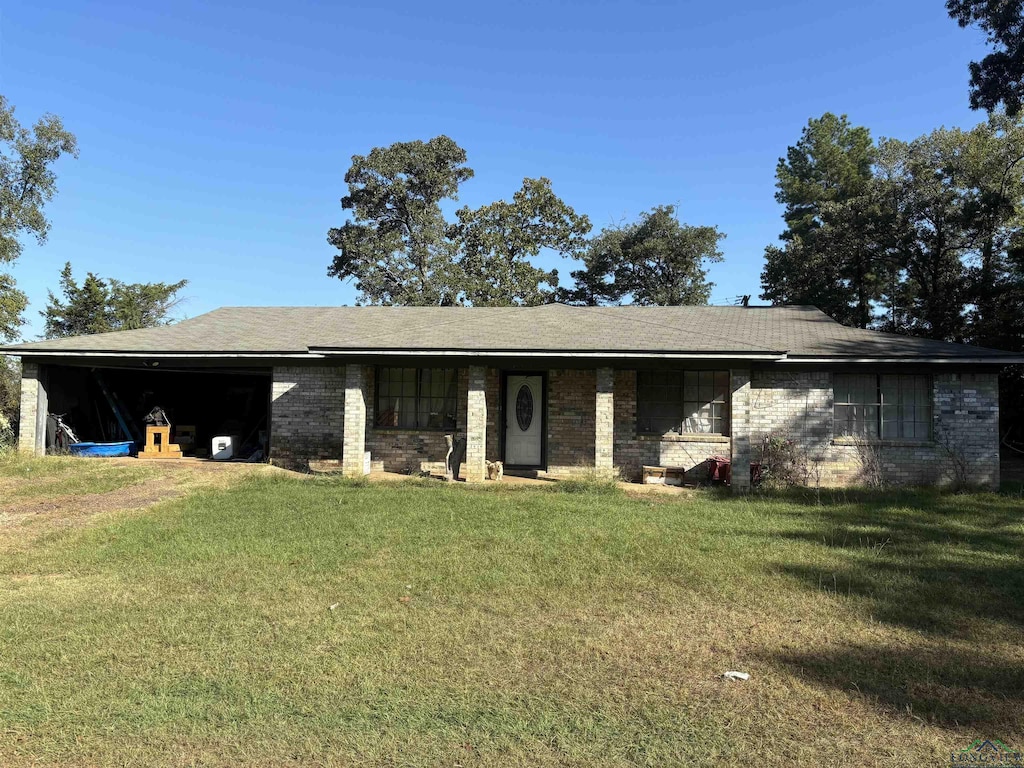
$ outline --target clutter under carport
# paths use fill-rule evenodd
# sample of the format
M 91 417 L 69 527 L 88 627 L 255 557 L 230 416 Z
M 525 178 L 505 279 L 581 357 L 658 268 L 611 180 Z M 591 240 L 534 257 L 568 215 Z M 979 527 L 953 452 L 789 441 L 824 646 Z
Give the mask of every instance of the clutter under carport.
M 69 452 L 81 455 L 137 455 L 141 458 L 172 459 L 186 456 L 218 460 L 263 461 L 269 452 L 270 369 L 178 368 L 151 363 L 124 367 L 50 366 L 48 371 L 49 413 L 47 452 Z M 63 427 L 73 426 L 74 431 L 61 432 Z

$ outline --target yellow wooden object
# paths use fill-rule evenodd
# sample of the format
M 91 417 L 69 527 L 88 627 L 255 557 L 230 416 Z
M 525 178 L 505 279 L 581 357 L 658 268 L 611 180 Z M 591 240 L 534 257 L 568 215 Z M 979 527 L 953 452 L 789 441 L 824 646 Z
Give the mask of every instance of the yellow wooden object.
M 146 425 L 146 446 L 138 454 L 138 458 L 173 459 L 182 459 L 182 451 L 178 445 L 170 442 L 170 426 L 154 426 Z

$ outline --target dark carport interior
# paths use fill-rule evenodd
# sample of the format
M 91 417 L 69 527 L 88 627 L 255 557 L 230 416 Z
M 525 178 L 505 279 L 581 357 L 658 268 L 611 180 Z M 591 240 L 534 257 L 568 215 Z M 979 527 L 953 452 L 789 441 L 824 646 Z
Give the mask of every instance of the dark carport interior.
M 265 457 L 268 449 L 271 370 L 267 368 L 190 368 L 150 364 L 136 367 L 105 367 L 66 365 L 47 365 L 46 380 L 49 413 L 61 414 L 82 441 L 106 442 L 132 440 L 140 447 L 145 440 L 145 417 L 155 407 L 163 408 L 172 425 L 172 437 L 180 443 L 185 455 L 201 458 L 209 457 L 213 438 L 229 435 L 236 439 L 235 458 L 248 458 L 258 451 Z M 53 423 L 47 429 L 47 450 L 54 447 Z

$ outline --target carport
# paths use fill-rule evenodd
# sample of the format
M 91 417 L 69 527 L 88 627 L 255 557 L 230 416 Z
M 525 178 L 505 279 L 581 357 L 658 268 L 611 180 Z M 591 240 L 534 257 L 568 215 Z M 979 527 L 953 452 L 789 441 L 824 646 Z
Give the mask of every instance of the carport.
M 55 441 L 53 420 L 44 420 L 47 413 L 60 414 L 81 441 L 109 442 L 133 440 L 139 448 L 145 442 L 145 417 L 155 407 L 163 408 L 172 425 L 172 439 L 180 444 L 186 456 L 209 458 L 211 442 L 215 437 L 230 436 L 235 439 L 237 457 L 258 460 L 268 456 L 271 367 L 219 364 L 195 365 L 196 361 L 156 360 L 134 361 L 86 361 L 59 359 L 36 364 L 25 358 L 26 374 L 30 365 L 36 369 L 36 421 L 41 428 L 45 422 L 45 450 L 53 453 Z M 35 448 L 39 450 L 43 437 L 40 433 Z
M 322 329 L 317 309 L 277 308 L 268 316 L 258 308 L 224 308 L 170 325 L 0 346 L 0 355 L 20 356 L 22 364 L 21 414 L 18 441 L 19 450 L 42 455 L 53 442 L 53 427 L 46 414 L 62 414 L 82 442 L 145 442 L 145 415 L 158 406 L 165 411 L 174 429 L 167 442 L 179 444 L 185 456 L 208 457 L 213 437 L 232 437 L 237 458 L 255 460 L 271 458 L 271 443 L 283 441 L 280 426 L 272 416 L 273 371 L 284 365 L 306 365 L 323 358 L 308 351 L 309 338 L 325 332 L 332 338 L 341 333 Z M 299 430 L 323 420 L 323 414 L 304 410 L 287 427 Z

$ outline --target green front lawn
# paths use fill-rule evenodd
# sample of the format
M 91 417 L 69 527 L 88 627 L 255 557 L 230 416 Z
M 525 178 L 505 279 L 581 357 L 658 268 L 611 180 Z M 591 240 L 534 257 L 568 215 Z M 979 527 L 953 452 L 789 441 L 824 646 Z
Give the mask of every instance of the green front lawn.
M 0 556 L 0 765 L 676 765 L 938 765 L 979 737 L 1024 748 L 1024 504 L 1018 496 L 908 494 L 739 499 L 707 493 L 685 498 L 488 486 L 478 489 L 412 482 L 370 486 L 278 474 L 261 476 L 50 535 Z M 718 679 L 728 669 L 751 673 L 746 683 Z

